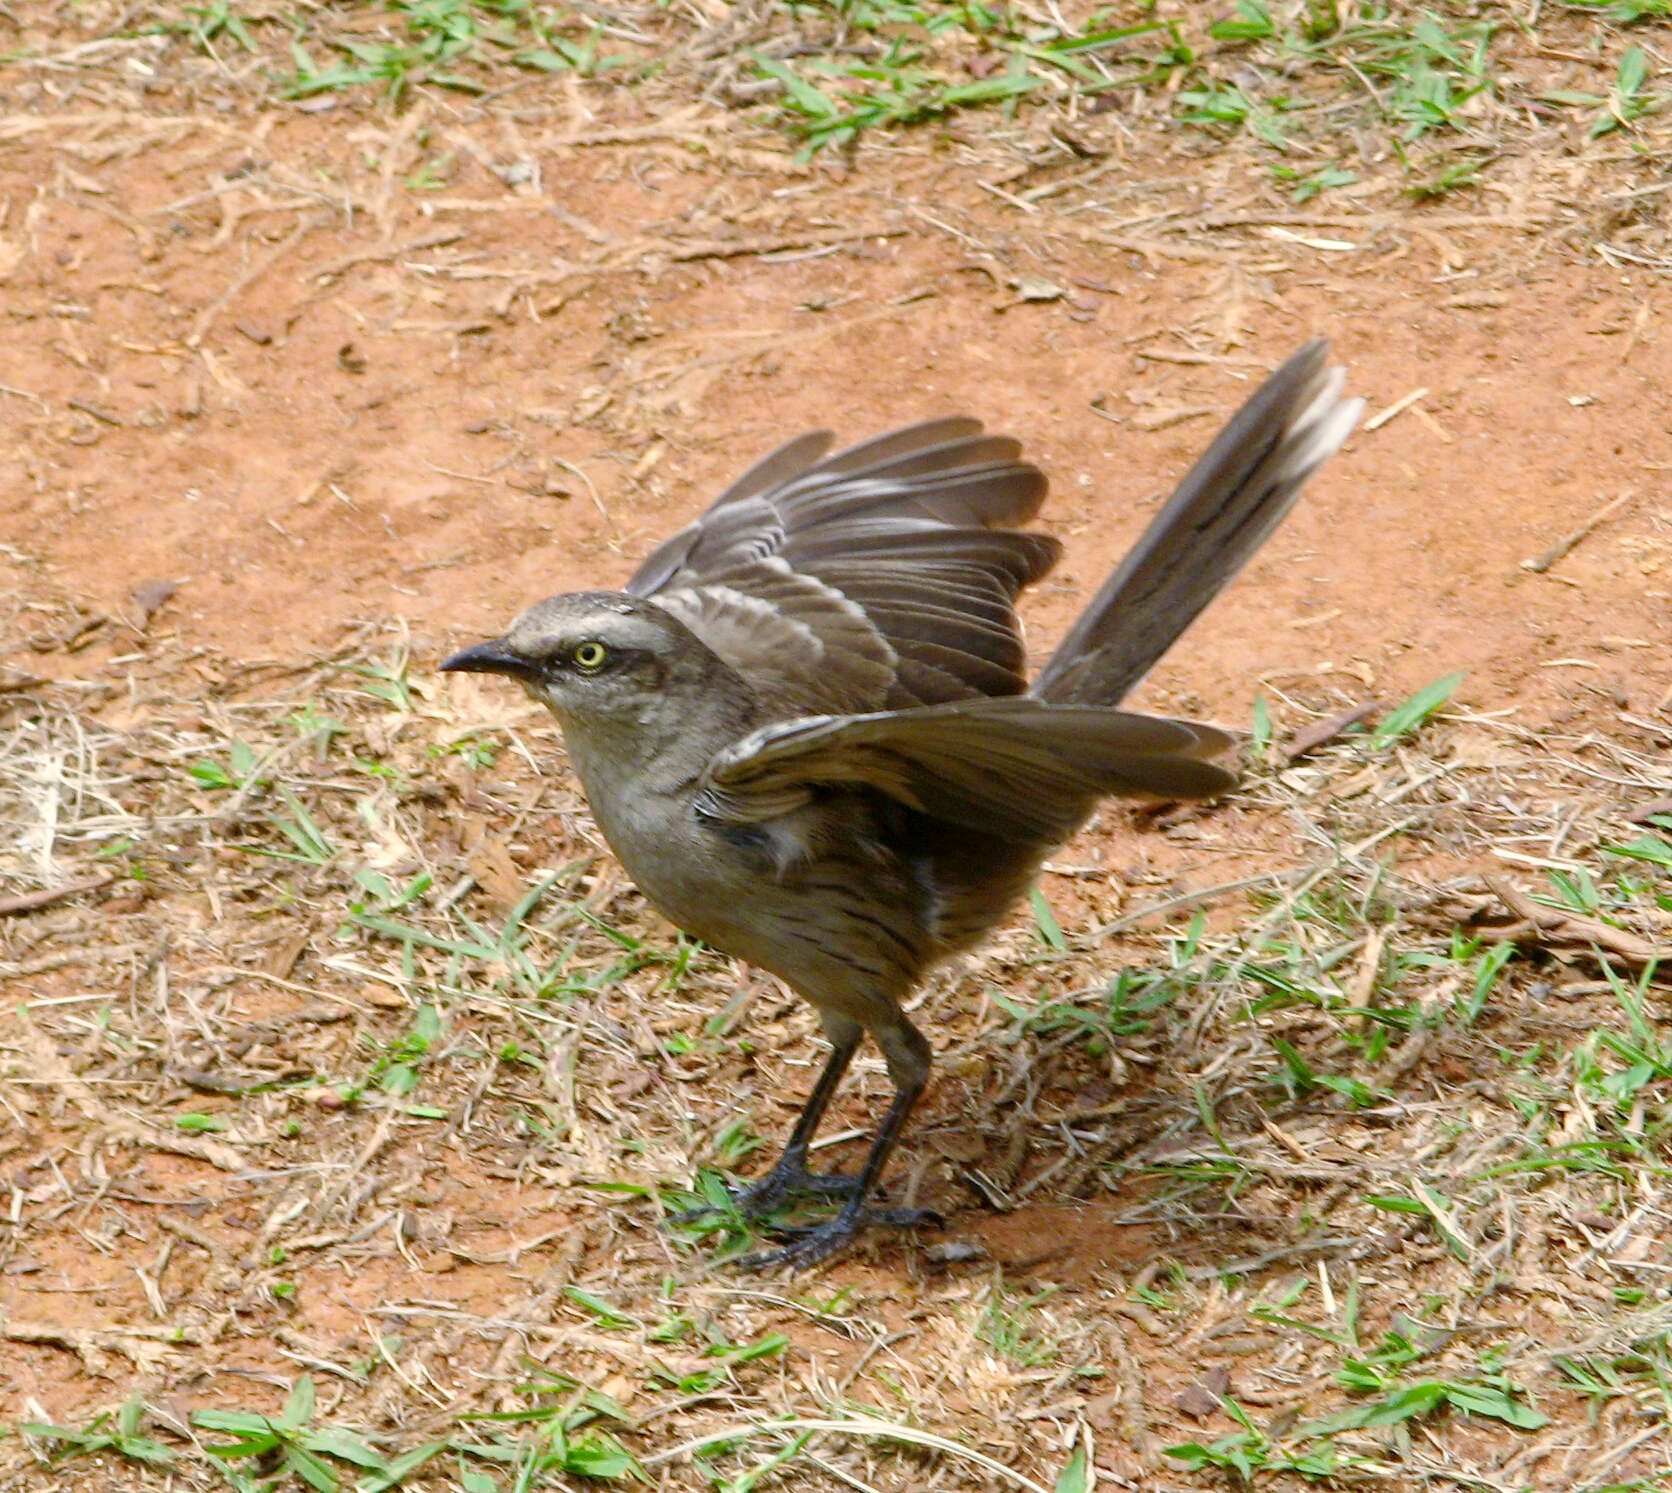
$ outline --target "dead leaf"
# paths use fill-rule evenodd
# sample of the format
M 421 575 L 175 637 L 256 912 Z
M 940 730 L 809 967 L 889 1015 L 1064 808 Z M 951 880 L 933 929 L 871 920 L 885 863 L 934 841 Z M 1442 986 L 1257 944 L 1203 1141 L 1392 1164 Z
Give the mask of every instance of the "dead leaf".
M 497 911 L 507 911 L 520 900 L 526 890 L 526 884 L 511 857 L 506 843 L 501 837 L 485 834 L 469 854 L 467 862 L 470 871 L 485 895 Z
M 1378 708 L 1378 701 L 1373 698 L 1298 730 L 1292 738 L 1286 752 L 1285 761 L 1292 762 L 1321 746 L 1332 741 L 1352 726 L 1364 720 Z
M 1202 1379 L 1191 1384 L 1174 1399 L 1174 1407 L 1194 1420 L 1200 1421 L 1217 1412 L 1229 1384 L 1228 1372 L 1222 1367 L 1216 1366 L 1208 1371 Z

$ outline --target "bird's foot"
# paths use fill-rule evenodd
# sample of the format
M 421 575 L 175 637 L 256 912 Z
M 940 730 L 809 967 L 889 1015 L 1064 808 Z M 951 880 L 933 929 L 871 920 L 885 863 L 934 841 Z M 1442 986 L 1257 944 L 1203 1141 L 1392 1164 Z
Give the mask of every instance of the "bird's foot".
M 793 1271 L 807 1268 L 828 1258 L 846 1245 L 866 1227 L 873 1224 L 901 1227 L 944 1226 L 944 1219 L 931 1208 L 865 1208 L 851 1201 L 835 1216 L 818 1225 L 780 1228 L 773 1231 L 790 1240 L 784 1247 L 747 1256 L 738 1262 L 744 1268 L 760 1271 L 783 1268 Z
M 756 1220 L 767 1217 L 798 1195 L 851 1198 L 857 1189 L 858 1179 L 847 1175 L 810 1173 L 799 1159 L 785 1156 L 766 1174 L 752 1184 L 728 1190 L 733 1207 L 746 1218 Z M 726 1209 L 715 1205 L 704 1205 L 670 1215 L 669 1222 L 683 1224 L 723 1215 Z
M 856 1194 L 858 1177 L 834 1173 L 811 1173 L 798 1163 L 781 1162 L 756 1182 L 734 1193 L 734 1201 L 740 1212 L 752 1219 L 759 1219 L 774 1212 L 793 1197 L 803 1195 L 848 1198 Z

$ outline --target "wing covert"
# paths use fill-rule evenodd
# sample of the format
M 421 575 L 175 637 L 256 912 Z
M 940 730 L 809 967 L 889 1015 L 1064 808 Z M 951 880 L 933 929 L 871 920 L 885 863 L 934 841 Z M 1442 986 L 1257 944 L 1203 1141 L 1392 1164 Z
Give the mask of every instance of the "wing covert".
M 811 801 L 822 788 L 867 787 L 933 817 L 990 835 L 1054 844 L 1074 832 L 1101 796 L 1127 794 L 1185 798 L 1211 796 L 1232 784 L 1234 775 L 1205 759 L 1226 749 L 1232 739 L 1214 727 L 1096 707 L 1054 705 L 1028 697 L 1006 697 L 860 715 L 807 717 L 763 727 L 719 753 L 707 769 L 698 807 L 712 817 L 742 824 L 770 819 Z

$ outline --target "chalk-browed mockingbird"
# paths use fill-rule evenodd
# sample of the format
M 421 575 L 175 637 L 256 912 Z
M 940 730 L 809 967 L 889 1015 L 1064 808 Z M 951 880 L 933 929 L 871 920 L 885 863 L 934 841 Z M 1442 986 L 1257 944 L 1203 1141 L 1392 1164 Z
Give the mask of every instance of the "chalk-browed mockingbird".
M 836 1250 L 869 1215 L 910 1222 L 926 1216 L 865 1206 L 930 1071 L 930 1046 L 900 1006 L 931 965 L 979 940 L 1024 892 L 1044 856 L 1076 831 L 1104 795 L 1210 796 L 1234 781 L 1213 761 L 1232 739 L 1213 727 L 1119 711 L 1118 703 L 1248 559 L 1287 511 L 1305 480 L 1346 438 L 1360 413 L 1318 340 L 1300 349 L 1252 395 L 1185 479 L 1030 684 L 1013 602 L 1058 559 L 1055 539 L 1014 529 L 1037 513 L 1047 484 L 1013 439 L 987 435 L 973 418 L 932 419 L 828 456 L 831 435 L 811 432 L 767 456 L 644 562 L 623 590 L 553 596 L 522 613 L 503 636 L 462 650 L 441 667 L 510 675 L 555 714 L 601 831 L 645 896 L 673 922 L 711 945 L 778 975 L 814 1005 L 834 1048 L 775 1167 L 738 1197 L 747 1213 L 764 1214 L 798 1191 L 842 1196 L 837 1214 L 756 1263 L 809 1264 Z M 864 1033 L 879 1042 L 896 1093 L 858 1177 L 817 1177 L 805 1169 L 810 1140 Z

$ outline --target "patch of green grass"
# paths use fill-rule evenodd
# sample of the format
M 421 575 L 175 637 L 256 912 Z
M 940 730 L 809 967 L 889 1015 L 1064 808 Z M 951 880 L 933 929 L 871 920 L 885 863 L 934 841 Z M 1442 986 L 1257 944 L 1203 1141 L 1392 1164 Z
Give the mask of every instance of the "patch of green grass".
M 1672 841 L 1663 836 L 1646 833 L 1628 845 L 1602 845 L 1601 850 L 1605 856 L 1645 863 L 1667 872 L 1672 872 Z M 1651 822 L 1666 826 L 1668 822 L 1665 816 L 1654 816 Z
M 1003 6 L 974 3 L 904 4 L 894 0 L 835 4 L 799 3 L 792 11 L 809 32 L 826 29 L 825 44 L 802 45 L 793 63 L 757 49 L 752 55 L 759 80 L 779 83 L 782 93 L 774 111 L 785 126 L 804 142 L 804 152 L 850 144 L 863 132 L 939 118 L 958 110 L 997 104 L 1010 111 L 1023 96 L 1044 92 L 1099 92 L 1117 83 L 1162 78 L 1177 58 L 1189 55 L 1176 26 L 1156 19 L 1113 28 L 1094 20 L 1086 29 L 1024 22 Z M 1157 61 L 1126 52 L 1127 43 L 1161 32 L 1172 41 Z M 1120 53 L 1115 71 L 1110 59 Z
M 1563 8 L 1600 14 L 1622 26 L 1630 26 L 1643 21 L 1662 19 L 1672 15 L 1672 0 L 1562 0 Z
M 229 1437 L 225 1442 L 205 1444 L 203 1450 L 222 1465 L 227 1482 L 240 1493 L 254 1493 L 275 1486 L 274 1480 L 292 1476 L 318 1493 L 333 1493 L 344 1486 L 338 1462 L 372 1474 L 355 1482 L 356 1493 L 373 1493 L 394 1487 L 446 1448 L 446 1442 L 430 1442 L 395 1456 L 385 1455 L 361 1434 L 339 1426 L 315 1426 L 316 1398 L 311 1375 L 298 1377 L 281 1411 L 275 1416 L 234 1410 L 204 1409 L 192 1414 L 192 1424 L 200 1430 Z
M 1252 1306 L 1249 1316 L 1323 1340 L 1343 1351 L 1333 1380 L 1359 1401 L 1334 1415 L 1292 1426 L 1280 1448 L 1237 1409 L 1228 1410 L 1244 1429 L 1207 1447 L 1196 1444 L 1171 1451 L 1196 1467 L 1218 1466 L 1248 1477 L 1261 1470 L 1295 1470 L 1309 1476 L 1327 1476 L 1325 1469 L 1346 1467 L 1331 1440 L 1341 1433 L 1396 1426 L 1448 1410 L 1500 1421 L 1521 1430 L 1541 1429 L 1549 1419 L 1527 1401 L 1523 1389 L 1500 1370 L 1492 1352 L 1482 1353 L 1477 1374 L 1414 1376 L 1409 1371 L 1451 1342 L 1451 1332 L 1398 1311 L 1376 1348 L 1361 1347 L 1357 1278 L 1334 1301 L 1330 1321 L 1315 1323 L 1293 1315 L 1296 1304 L 1314 1288 L 1307 1280 L 1296 1281 L 1273 1300 Z
M 1599 1406 L 1616 1399 L 1634 1399 L 1649 1413 L 1672 1419 L 1672 1325 L 1665 1304 L 1660 1304 L 1639 1316 L 1640 1330 L 1622 1322 L 1619 1341 L 1623 1345 L 1608 1351 L 1558 1357 L 1555 1364 L 1567 1386 Z M 1620 1302 L 1630 1307 L 1642 1303 L 1648 1293 L 1638 1288 L 1622 1288 L 1631 1299 Z
M 354 8 L 356 22 L 368 15 L 382 19 L 382 25 L 344 27 L 326 9 L 298 5 L 289 15 L 244 17 L 230 0 L 216 0 L 208 6 L 189 8 L 184 19 L 159 26 L 214 56 L 217 44 L 233 43 L 249 53 L 261 50 L 257 31 L 280 27 L 288 33 L 288 67 L 273 75 L 281 97 L 298 98 L 364 87 L 372 88 L 398 106 L 413 87 L 425 85 L 469 93 L 486 92 L 492 69 L 500 66 L 539 73 L 571 73 L 584 77 L 629 71 L 642 64 L 634 55 L 606 47 L 605 26 L 572 9 L 522 0 L 388 0 Z
M 690 956 L 655 947 L 603 923 L 577 903 L 564 903 L 541 925 L 531 915 L 551 891 L 579 873 L 585 862 L 572 862 L 534 883 L 495 929 L 454 906 L 450 914 L 461 932 L 434 932 L 416 921 L 392 917 L 388 914 L 413 899 L 427 882 L 423 877 L 399 891 L 376 872 L 359 879 L 373 896 L 350 906 L 342 937 L 354 930 L 402 948 L 407 980 L 418 981 L 417 962 L 421 950 L 446 956 L 442 972 L 428 983 L 438 992 L 470 994 L 483 989 L 513 993 L 527 1000 L 569 1002 L 577 996 L 592 993 L 645 966 L 662 965 L 676 978 Z M 560 938 L 567 926 L 580 923 L 602 934 L 623 952 L 605 966 L 575 964 L 581 940 L 574 932 Z M 478 969 L 486 974 L 485 986 L 474 978 Z
M 1055 1361 L 1059 1351 L 1058 1343 L 1036 1325 L 1037 1308 L 1055 1292 L 1048 1290 L 1020 1299 L 1009 1291 L 1001 1280 L 995 1280 L 973 1331 L 975 1338 L 986 1345 L 997 1356 L 1024 1368 L 1032 1368 Z
M 1403 25 L 1369 22 L 1346 30 L 1334 44 L 1369 76 L 1387 85 L 1375 98 L 1384 116 L 1399 128 L 1398 140 L 1405 145 L 1432 131 L 1466 132 L 1470 125 L 1465 110 L 1469 102 L 1492 88 L 1488 65 L 1490 44 L 1496 27 L 1489 21 L 1446 18 L 1426 10 L 1408 31 Z
M 453 755 L 462 758 L 472 769 L 481 770 L 491 767 L 496 761 L 502 745 L 486 732 L 479 730 L 471 730 L 442 748 L 432 748 L 432 755 L 439 756 Z
M 212 791 L 238 791 L 250 787 L 264 787 L 271 780 L 257 776 L 260 765 L 255 750 L 241 739 L 233 738 L 228 742 L 226 762 L 202 757 L 187 768 L 188 775 L 201 786 Z
M 1024 70 L 1013 69 L 1000 76 L 963 83 L 948 82 L 913 62 L 914 53 L 891 44 L 887 55 L 875 65 L 837 64 L 808 64 L 799 72 L 772 58 L 755 52 L 754 61 L 762 77 L 777 80 L 784 88 L 783 113 L 810 153 L 824 146 L 849 144 L 862 131 L 921 122 L 966 107 L 1015 99 L 1042 86 Z
M 176 1463 L 176 1455 L 169 1447 L 144 1433 L 145 1405 L 137 1390 L 116 1411 L 98 1414 L 84 1429 L 68 1428 L 49 1423 L 25 1422 L 15 1427 L 20 1435 L 43 1439 L 51 1445 L 50 1459 L 55 1463 L 81 1456 L 106 1454 L 158 1469 L 171 1469 Z
M 346 1102 L 357 1102 L 366 1089 L 374 1087 L 393 1099 L 405 1099 L 418 1088 L 423 1065 L 442 1043 L 445 1033 L 443 1018 L 438 1007 L 426 1001 L 418 1006 L 409 1030 L 386 1043 L 374 1043 L 375 1056 L 365 1077 L 357 1084 L 346 1086 L 341 1096 Z M 420 1118 L 444 1119 L 446 1111 L 427 1106 L 410 1106 L 404 1111 Z
M 214 55 L 214 43 L 220 40 L 230 40 L 246 52 L 256 52 L 257 44 L 248 25 L 229 0 L 214 0 L 211 5 L 186 8 L 183 20 L 164 24 L 162 29 L 185 37 L 202 50 Z
M 1304 102 L 1280 96 L 1268 100 L 1250 97 L 1244 90 L 1234 85 L 1215 84 L 1209 87 L 1181 90 L 1176 97 L 1182 111 L 1178 117 L 1183 123 L 1235 133 L 1243 128 L 1269 145 L 1282 149 L 1289 141 L 1280 115 L 1290 110 L 1305 107 Z
M 365 694 L 400 712 L 412 714 L 417 708 L 410 675 L 411 664 L 409 652 L 404 647 L 393 650 L 387 660 L 375 660 L 352 667 L 349 672 L 363 680 L 361 688 Z
M 1372 749 L 1384 749 L 1412 735 L 1448 702 L 1463 678 L 1463 673 L 1457 672 L 1446 676 L 1418 691 L 1392 710 L 1377 725 L 1369 736 Z
M 599 1427 L 604 1420 L 631 1426 L 633 1418 L 609 1395 L 538 1364 L 526 1363 L 533 1377 L 514 1392 L 531 1402 L 526 1408 L 461 1417 L 460 1424 L 494 1428 L 494 1433 L 474 1441 L 455 1440 L 451 1446 L 472 1460 L 500 1467 L 512 1475 L 512 1487 L 520 1489 L 562 1485 L 565 1475 L 595 1480 L 649 1482 L 638 1463 L 615 1436 Z M 493 1493 L 503 1484 L 475 1473 L 460 1478 L 462 1487 Z
M 1359 174 L 1334 165 L 1327 165 L 1304 173 L 1289 166 L 1275 165 L 1270 168 L 1276 180 L 1290 184 L 1290 197 L 1296 204 L 1303 204 L 1326 190 L 1356 184 L 1360 179 Z M 1266 758 L 1263 744 L 1260 751 L 1261 761 Z M 1256 742 L 1262 741 L 1257 731 Z M 1265 740 L 1269 741 L 1269 728 Z
M 1384 1469 L 1370 1459 L 1335 1447 L 1325 1438 L 1282 1437 L 1262 1430 L 1233 1398 L 1225 1396 L 1220 1407 L 1242 1428 L 1210 1443 L 1188 1442 L 1165 1448 L 1165 1453 L 1193 1472 L 1213 1469 L 1232 1473 L 1244 1486 L 1254 1484 L 1257 1474 L 1287 1473 L 1318 1481 L 1332 1480 L 1355 1471 L 1374 1473 Z
M 1218 17 L 1206 29 L 1211 48 L 1198 53 L 1184 38 L 1186 12 L 1116 27 L 1094 15 L 1083 30 L 1031 16 L 1024 20 L 1001 8 L 966 4 L 850 4 L 796 7 L 809 33 L 827 16 L 837 23 L 827 42 L 792 63 L 756 52 L 758 74 L 783 86 L 780 116 L 812 149 L 849 143 L 863 131 L 937 117 L 958 108 L 1073 92 L 1090 95 L 1113 89 L 1164 87 L 1179 121 L 1220 133 L 1248 132 L 1275 149 L 1286 152 L 1309 116 L 1341 88 L 1364 99 L 1404 145 L 1430 132 L 1466 132 L 1471 101 L 1491 89 L 1492 24 L 1423 11 L 1408 20 L 1378 5 L 1317 4 L 1276 12 L 1261 0 L 1239 0 L 1232 14 Z M 1345 184 L 1350 174 L 1325 169 L 1311 174 L 1304 195 Z M 1295 75 L 1310 81 L 1307 95 L 1273 91 L 1268 80 Z
M 1622 130 L 1631 130 L 1639 120 L 1659 111 L 1665 102 L 1666 94 L 1651 92 L 1649 88 L 1650 68 L 1648 55 L 1641 46 L 1633 44 L 1625 50 L 1617 66 L 1615 80 L 1606 96 L 1568 90 L 1553 90 L 1542 96 L 1546 102 L 1597 111 L 1587 135 L 1594 139 Z
M 1092 1057 L 1103 1057 L 1120 1039 L 1151 1030 L 1155 1013 L 1178 999 L 1187 987 L 1183 980 L 1172 975 L 1140 969 L 1123 969 L 1102 988 L 1030 1007 L 993 985 L 986 992 L 992 1003 L 1018 1023 L 1022 1032 L 1040 1035 L 1070 1032 L 1080 1034 L 1085 1049 Z
M 1369 1108 L 1388 1097 L 1384 1091 L 1378 1090 L 1357 1079 L 1341 1075 L 1317 1071 L 1295 1047 L 1283 1039 L 1274 1035 L 1268 1039 L 1282 1060 L 1282 1066 L 1274 1078 L 1293 1099 L 1304 1097 L 1321 1088 L 1339 1094 L 1354 1108 Z
M 1011 115 L 1033 104 L 1094 103 L 1100 94 L 1138 95 L 1184 126 L 1223 137 L 1247 135 L 1278 158 L 1270 167 L 1299 203 L 1357 180 L 1359 174 L 1335 162 L 1344 128 L 1364 142 L 1366 159 L 1391 156 L 1408 177 L 1407 194 L 1423 200 L 1470 188 L 1484 181 L 1498 125 L 1570 108 L 1590 115 L 1590 137 L 1630 131 L 1664 107 L 1654 47 L 1626 41 L 1618 29 L 1665 18 L 1672 0 L 1578 0 L 1565 6 L 1593 33 L 1583 41 L 1616 69 L 1608 92 L 1534 91 L 1498 59 L 1514 45 L 1519 19 L 1383 0 L 1310 0 L 1300 5 L 1241 0 L 1212 14 L 1179 0 L 1064 14 L 1055 8 L 1021 10 L 984 0 L 796 0 L 764 11 L 745 51 L 739 89 L 808 156 L 877 134 L 985 109 Z M 284 98 L 369 89 L 398 108 L 418 86 L 481 94 L 506 74 L 555 73 L 636 83 L 665 69 L 676 38 L 716 24 L 712 13 L 655 7 L 655 14 L 595 19 L 583 11 L 527 0 L 380 0 L 364 5 L 243 14 L 234 0 L 214 0 L 158 27 L 217 58 L 228 47 L 270 58 L 272 86 Z M 443 187 L 452 163 L 437 156 L 406 178 L 415 192 Z M 1406 155 L 1419 141 L 1434 148 L 1420 160 Z
M 1349 1392 L 1367 1397 L 1367 1402 L 1299 1429 L 1303 1435 L 1331 1435 L 1343 1430 L 1359 1430 L 1394 1425 L 1447 1409 L 1502 1422 L 1521 1430 L 1538 1430 L 1549 1423 L 1549 1418 L 1526 1401 L 1522 1388 L 1493 1366 L 1487 1354 L 1480 1375 L 1472 1378 L 1437 1377 L 1410 1379 L 1400 1372 L 1426 1356 L 1427 1350 L 1399 1331 L 1389 1332 L 1380 1347 L 1367 1355 L 1347 1357 L 1334 1377 Z
M 337 846 L 294 792 L 281 785 L 276 791 L 291 811 L 289 816 L 272 816 L 269 822 L 280 833 L 291 848 L 287 850 L 255 845 L 238 847 L 250 853 L 312 866 L 324 866 L 333 860 L 337 853 Z
M 1407 160 L 1407 168 L 1418 173 L 1418 177 L 1403 188 L 1405 195 L 1419 201 L 1439 198 L 1455 191 L 1479 185 L 1483 178 L 1481 164 L 1473 159 L 1447 156 L 1431 159 L 1420 166 L 1414 166 Z
M 284 96 L 298 97 L 363 85 L 375 86 L 397 105 L 409 88 L 421 83 L 469 93 L 486 92 L 486 83 L 469 66 L 509 65 L 541 72 L 574 72 L 587 77 L 629 66 L 626 54 L 601 51 L 602 26 L 581 22 L 575 14 L 521 0 L 385 0 L 388 25 L 382 35 L 370 38 L 332 31 L 322 41 L 338 60 L 318 65 L 299 36 L 292 43 L 293 75 L 281 84 Z M 580 25 L 579 36 L 563 34 Z

